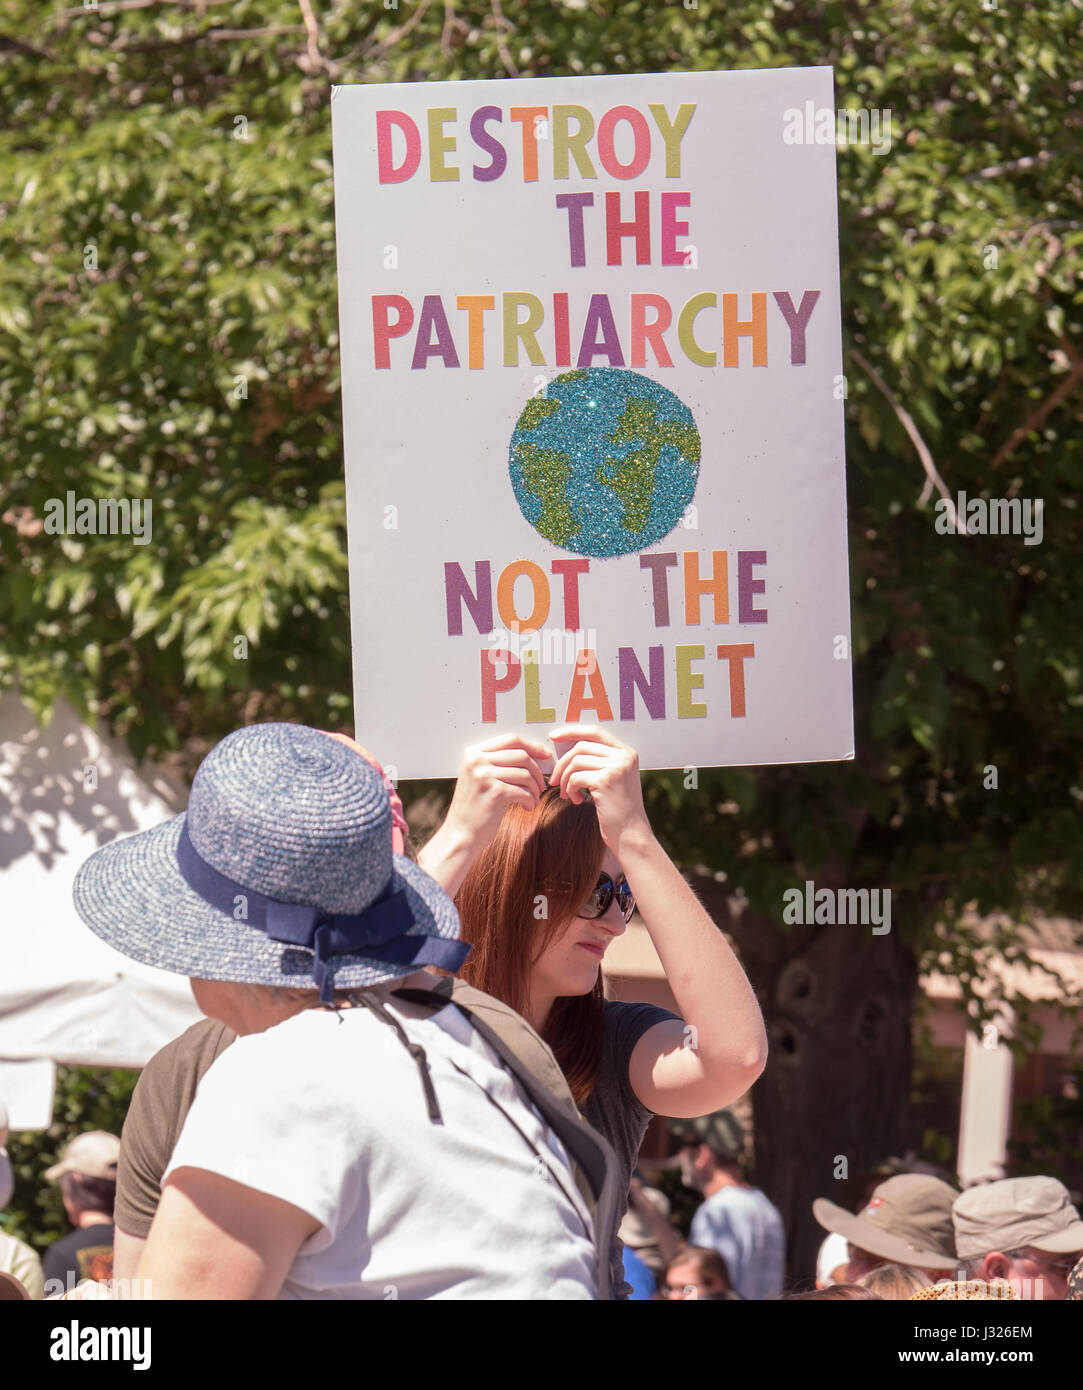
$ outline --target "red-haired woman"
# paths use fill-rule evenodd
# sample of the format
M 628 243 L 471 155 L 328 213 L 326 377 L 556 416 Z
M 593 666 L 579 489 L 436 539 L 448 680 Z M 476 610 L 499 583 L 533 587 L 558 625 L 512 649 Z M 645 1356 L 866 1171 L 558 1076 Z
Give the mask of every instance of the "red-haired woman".
M 621 1164 L 621 1190 L 625 1191 L 651 1114 L 687 1118 L 711 1113 L 741 1096 L 759 1076 L 767 1058 L 762 1015 L 748 980 L 727 942 L 652 832 L 643 805 L 637 753 L 602 729 L 565 726 L 549 735 L 558 755 L 545 788 L 546 746 L 510 734 L 469 752 L 448 818 L 420 860 L 442 859 L 440 879 L 455 896 L 465 939 L 475 946 L 460 973 L 470 984 L 502 999 L 521 1013 L 550 1044 L 585 1115 L 614 1146 Z M 606 950 L 637 908 L 650 935 L 682 1016 L 648 1005 L 605 1001 L 600 966 Z

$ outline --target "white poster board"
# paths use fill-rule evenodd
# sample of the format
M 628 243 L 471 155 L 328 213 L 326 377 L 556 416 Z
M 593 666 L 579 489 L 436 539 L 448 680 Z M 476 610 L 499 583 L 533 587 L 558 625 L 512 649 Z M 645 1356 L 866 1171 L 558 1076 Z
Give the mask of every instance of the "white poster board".
M 562 722 L 601 723 L 638 750 L 644 769 L 849 759 L 853 743 L 834 134 L 817 144 L 817 114 L 834 108 L 830 68 L 335 87 L 332 106 L 355 701 L 358 737 L 402 778 L 455 776 L 465 745 L 514 728 L 538 737 Z

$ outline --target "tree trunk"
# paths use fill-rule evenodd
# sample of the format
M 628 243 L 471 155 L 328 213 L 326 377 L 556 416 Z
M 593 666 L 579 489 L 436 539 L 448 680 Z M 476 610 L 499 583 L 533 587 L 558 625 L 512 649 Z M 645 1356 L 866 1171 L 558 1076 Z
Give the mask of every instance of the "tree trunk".
M 895 931 L 873 937 L 870 928 L 856 925 L 785 926 L 747 911 L 736 917 L 729 914 L 726 886 L 699 877 L 695 885 L 708 910 L 734 941 L 765 1014 L 770 1050 L 766 1070 L 752 1091 L 755 1138 L 755 1181 L 782 1211 L 787 1233 L 787 1267 L 791 1280 L 813 1277 L 817 1250 L 826 1233 L 811 1214 L 812 1200 L 824 1196 L 845 1206 L 851 1189 L 845 1181 L 902 1150 L 907 1118 L 911 1064 L 911 1021 L 917 986 L 916 962 Z

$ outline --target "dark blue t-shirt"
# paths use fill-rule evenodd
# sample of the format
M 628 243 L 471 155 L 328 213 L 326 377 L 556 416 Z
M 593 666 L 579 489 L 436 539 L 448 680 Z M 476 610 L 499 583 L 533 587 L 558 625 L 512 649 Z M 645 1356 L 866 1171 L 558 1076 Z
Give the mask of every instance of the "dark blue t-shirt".
M 617 1156 L 618 1165 L 619 1217 L 623 1218 L 627 1205 L 627 1193 L 644 1135 L 653 1113 L 642 1104 L 632 1089 L 629 1077 L 629 1061 L 635 1046 L 646 1031 L 657 1024 L 669 1020 L 681 1021 L 678 1015 L 653 1004 L 606 1001 L 602 1054 L 595 1087 L 584 1109 L 587 1120 L 609 1141 Z M 613 1263 L 613 1282 L 615 1290 L 622 1284 L 621 1265 L 622 1242 L 615 1240 Z

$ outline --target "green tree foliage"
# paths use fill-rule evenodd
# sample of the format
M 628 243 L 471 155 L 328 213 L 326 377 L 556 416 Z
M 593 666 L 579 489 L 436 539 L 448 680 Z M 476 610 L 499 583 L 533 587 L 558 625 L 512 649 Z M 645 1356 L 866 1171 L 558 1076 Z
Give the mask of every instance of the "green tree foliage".
M 964 903 L 1021 915 L 1041 907 L 1079 917 L 1083 904 L 1080 650 L 1083 335 L 1077 294 L 1083 215 L 1079 65 L 1080 2 L 947 6 L 936 0 L 765 0 L 694 4 L 547 0 L 352 5 L 324 0 L 100 2 L 92 9 L 8 0 L 0 40 L 6 102 L 0 129 L 0 683 L 18 682 L 43 717 L 61 692 L 123 733 L 140 753 L 202 748 L 242 720 L 275 716 L 335 726 L 349 721 L 349 673 L 328 84 L 833 64 L 838 107 L 891 112 L 890 151 L 848 145 L 838 155 L 857 751 L 854 764 L 703 771 L 694 791 L 676 774 L 648 779 L 654 821 L 678 857 L 741 886 L 776 957 L 785 948 L 781 894 L 807 877 L 893 889 L 895 931 L 883 947 L 953 967 L 972 1011 L 988 948 L 1019 949 L 1011 931 L 985 943 L 956 923 Z M 1028 548 L 1019 536 L 938 535 L 922 455 L 952 493 L 1045 499 L 1045 542 Z M 154 544 L 137 548 L 121 537 L 53 539 L 39 529 L 45 501 L 69 490 L 154 499 Z
M 42 1174 L 58 1160 L 65 1145 L 82 1132 L 97 1130 L 120 1134 L 138 1073 L 134 1071 L 60 1066 L 57 1073 L 52 1125 L 44 1132 L 12 1133 L 7 1144 L 15 1178 L 15 1191 L 11 1201 L 0 1217 L 0 1224 L 6 1233 L 25 1241 L 40 1252 L 71 1230 L 57 1185 L 46 1182 Z

